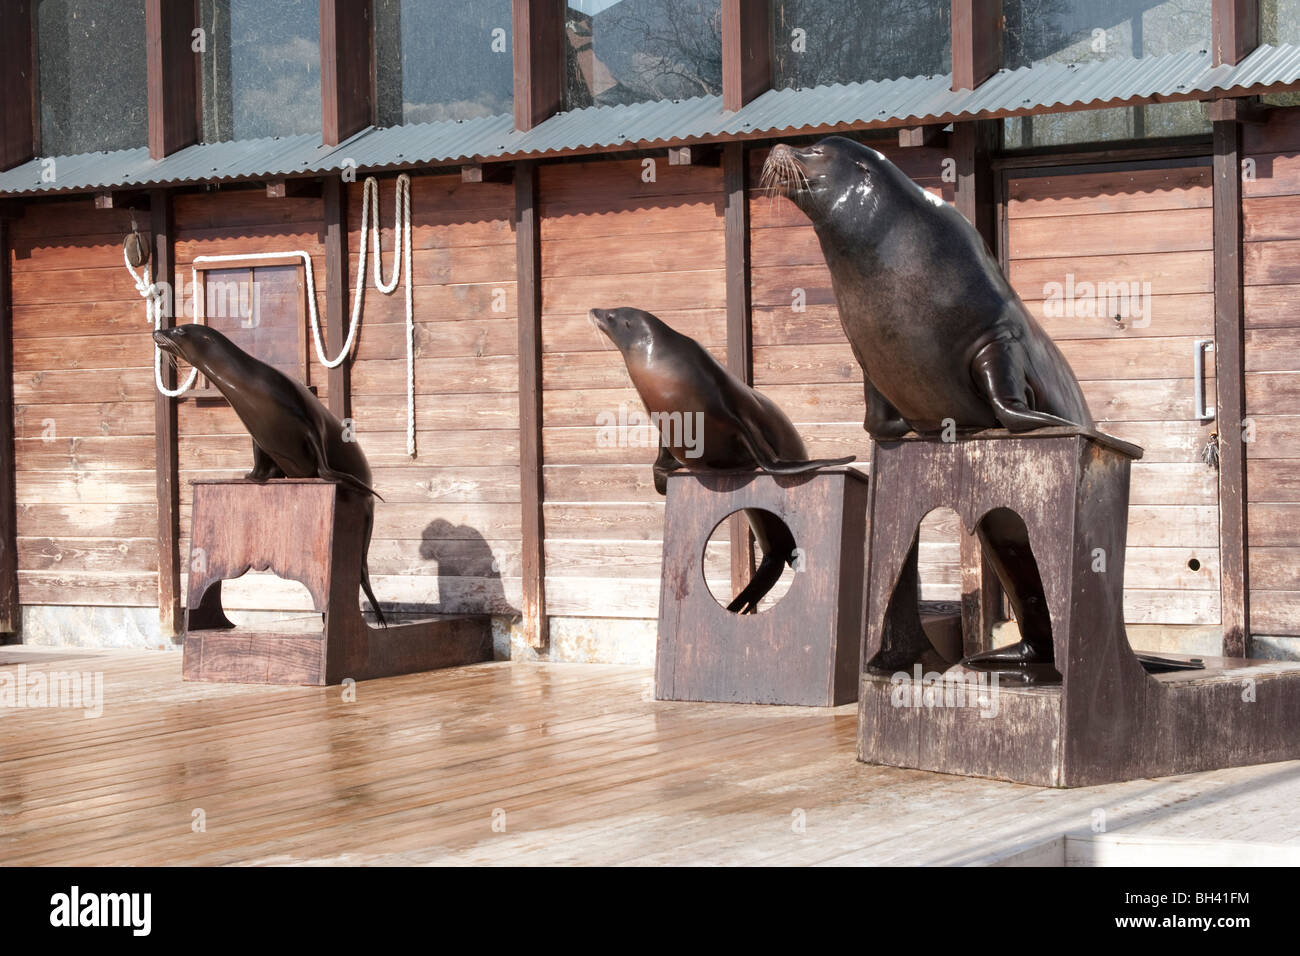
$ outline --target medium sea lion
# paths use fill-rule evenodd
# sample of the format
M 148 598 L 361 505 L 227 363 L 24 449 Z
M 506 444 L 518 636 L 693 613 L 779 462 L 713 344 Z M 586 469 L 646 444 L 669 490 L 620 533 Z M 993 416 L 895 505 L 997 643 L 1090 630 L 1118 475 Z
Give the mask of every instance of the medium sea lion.
M 367 556 L 373 525 L 373 498 L 380 496 L 372 489 L 369 463 L 357 442 L 343 439 L 343 426 L 306 386 L 240 349 L 221 333 L 204 325 L 188 324 L 153 332 L 157 346 L 174 358 L 181 358 L 200 371 L 225 396 L 253 439 L 253 469 L 244 477 L 259 482 L 276 478 L 319 478 L 337 481 L 345 486 L 345 492 L 365 496 L 366 520 L 363 535 L 361 585 L 381 624 L 387 624 L 369 582 Z
M 653 469 L 655 489 L 665 495 L 667 474 L 675 470 L 724 470 L 757 468 L 772 474 L 791 475 L 852 462 L 853 456 L 831 460 L 809 460 L 804 442 L 787 416 L 772 401 L 735 377 L 695 340 L 675 331 L 651 313 L 633 308 L 591 309 L 590 320 L 621 352 L 634 385 L 653 420 L 660 425 L 661 448 Z M 794 563 L 796 544 L 786 525 L 766 511 L 748 509 L 745 513 L 764 557 L 750 582 L 727 608 L 736 613 L 755 613 L 760 600 L 778 582 L 786 564 Z
M 896 438 L 912 430 L 922 434 L 938 433 L 951 423 L 960 432 L 1001 426 L 1017 433 L 1044 426 L 1094 427 L 1081 388 L 1063 355 L 1026 309 L 978 233 L 958 210 L 922 189 L 878 151 L 843 137 L 829 137 L 806 149 L 776 145 L 763 169 L 763 183 L 791 199 L 811 219 L 828 265 L 843 329 L 864 372 L 865 428 L 877 440 Z M 977 529 L 985 553 L 1009 598 L 1023 637 L 1020 643 L 969 658 L 967 664 L 1032 668 L 1056 680 L 1050 622 L 1042 585 L 1022 521 L 994 512 Z

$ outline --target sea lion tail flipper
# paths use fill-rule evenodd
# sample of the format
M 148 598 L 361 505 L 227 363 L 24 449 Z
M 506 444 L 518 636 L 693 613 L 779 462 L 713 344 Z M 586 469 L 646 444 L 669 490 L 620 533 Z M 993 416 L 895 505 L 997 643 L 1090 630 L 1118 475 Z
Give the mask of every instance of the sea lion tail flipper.
M 368 568 L 368 552 L 373 526 L 373 511 L 367 518 L 366 526 L 364 530 L 364 541 L 361 565 L 361 587 L 372 606 L 378 623 L 383 627 L 387 628 L 387 623 L 379 603 L 373 591 L 369 577 Z
M 743 422 L 737 421 L 737 430 L 760 469 L 769 474 L 788 475 L 800 474 L 821 468 L 846 465 L 856 460 L 856 455 L 837 459 L 815 459 L 795 461 L 784 460 L 777 457 L 765 441 L 756 438 L 752 432 Z
M 775 585 L 784 571 L 785 561 L 772 554 L 765 554 L 749 583 L 742 590 L 726 608 L 731 612 L 745 614 L 756 613 L 758 604 Z
M 373 496 L 381 501 L 385 500 L 374 489 L 351 474 L 334 470 L 322 464 L 318 470 L 318 476 L 324 479 L 338 481 L 362 493 Z

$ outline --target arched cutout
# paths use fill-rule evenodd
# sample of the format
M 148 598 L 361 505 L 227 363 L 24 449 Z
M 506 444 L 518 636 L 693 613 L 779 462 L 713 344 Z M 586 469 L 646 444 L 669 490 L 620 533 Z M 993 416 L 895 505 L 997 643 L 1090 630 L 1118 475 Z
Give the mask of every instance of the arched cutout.
M 705 545 L 701 558 L 701 566 L 706 584 L 712 597 L 721 607 L 734 613 L 743 612 L 734 606 L 744 597 L 757 597 L 757 603 L 749 613 L 761 613 L 771 609 L 787 594 L 795 578 L 786 568 L 800 569 L 801 553 L 789 528 L 778 515 L 763 509 L 745 509 L 728 514 L 713 529 Z M 732 594 L 730 575 L 730 519 L 736 515 L 746 516 L 755 540 L 755 558 L 757 567 L 738 594 Z

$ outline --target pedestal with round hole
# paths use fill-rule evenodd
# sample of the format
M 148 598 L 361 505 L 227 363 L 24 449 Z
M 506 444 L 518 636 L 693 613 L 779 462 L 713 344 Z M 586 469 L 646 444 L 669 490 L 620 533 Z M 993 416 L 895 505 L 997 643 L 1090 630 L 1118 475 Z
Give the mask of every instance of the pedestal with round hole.
M 656 698 L 670 700 L 831 706 L 852 702 L 856 697 L 863 614 L 867 479 L 861 472 L 845 466 L 797 476 L 773 476 L 756 472 L 673 473 L 668 480 L 656 669 Z M 716 602 L 705 580 L 705 550 L 713 530 L 732 514 L 745 509 L 762 509 L 777 515 L 792 532 L 798 550 L 789 590 L 774 606 L 754 614 L 735 614 Z

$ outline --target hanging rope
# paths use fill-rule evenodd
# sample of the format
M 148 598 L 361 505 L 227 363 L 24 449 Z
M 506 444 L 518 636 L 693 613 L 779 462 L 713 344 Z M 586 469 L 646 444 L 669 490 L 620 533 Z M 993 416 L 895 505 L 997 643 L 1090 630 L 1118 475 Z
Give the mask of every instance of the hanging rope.
M 147 264 L 143 268 L 143 275 L 132 265 L 126 244 L 123 245 L 124 262 L 134 281 L 136 289 L 145 300 L 147 320 L 154 330 L 160 330 L 164 311 L 163 306 L 164 293 L 151 280 L 151 273 Z M 155 342 L 154 349 L 154 370 L 155 384 L 158 391 L 168 397 L 178 397 L 194 386 L 197 376 L 197 370 L 192 368 L 186 381 L 173 391 L 164 386 L 162 374 L 162 352 Z
M 377 290 L 386 295 L 394 293 L 405 271 L 405 304 L 407 428 L 407 454 L 414 458 L 416 454 L 414 396 L 414 339 L 411 230 L 410 219 L 410 176 L 402 173 L 396 180 L 394 259 L 390 279 L 385 283 L 382 272 L 378 201 L 379 185 L 376 177 L 366 177 L 363 188 L 359 261 L 347 336 L 338 354 L 332 358 L 327 356 L 321 331 L 316 299 L 313 265 L 309 254 L 302 250 L 269 253 L 198 256 L 192 261 L 191 288 L 197 290 L 197 265 L 201 263 L 275 259 L 296 256 L 303 262 L 306 284 L 308 311 L 315 350 L 319 362 L 328 369 L 339 367 L 352 351 L 362 315 L 366 282 L 367 237 L 373 245 L 373 281 Z M 150 319 L 157 329 L 161 321 L 160 292 L 149 281 L 147 267 L 143 281 L 128 259 L 126 263 L 146 304 Z M 197 373 L 193 370 L 185 385 L 173 392 L 163 388 L 159 371 L 162 353 L 155 347 L 156 385 L 163 394 L 175 398 L 192 386 Z

